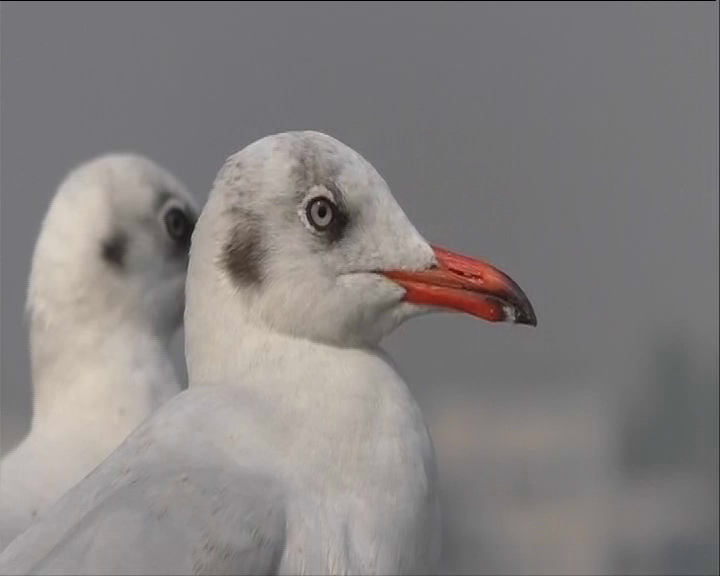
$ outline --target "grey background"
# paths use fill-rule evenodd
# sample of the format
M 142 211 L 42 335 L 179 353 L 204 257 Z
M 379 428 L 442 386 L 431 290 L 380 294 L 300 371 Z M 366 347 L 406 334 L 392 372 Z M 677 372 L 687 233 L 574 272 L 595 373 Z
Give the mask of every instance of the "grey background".
M 668 345 L 681 352 L 697 391 L 687 411 L 687 421 L 700 422 L 692 443 L 704 448 L 691 465 L 708 471 L 717 466 L 717 409 L 708 408 L 717 398 L 718 326 L 718 11 L 716 3 L 362 3 L 2 3 L 1 66 L 2 85 L 0 254 L 2 265 L 2 448 L 7 451 L 27 430 L 30 402 L 27 338 L 22 311 L 32 249 L 43 214 L 57 185 L 69 169 L 92 156 L 117 149 L 145 153 L 182 178 L 201 204 L 223 159 L 261 136 L 280 131 L 309 128 L 329 133 L 362 153 L 382 174 L 412 221 L 430 241 L 488 260 L 505 270 L 527 291 L 538 313 L 538 329 L 492 325 L 456 315 L 433 315 L 405 324 L 386 343 L 428 414 L 446 397 L 560 400 L 581 389 L 619 418 L 637 399 L 673 419 L 675 399 L 690 397 L 690 376 L 670 380 L 671 395 L 643 393 Z M 647 445 L 661 456 L 669 444 L 651 431 L 668 427 L 660 420 L 659 428 L 646 425 Z M 464 563 L 468 570 L 483 569 L 481 558 Z M 181 339 L 177 340 L 178 364 L 182 368 Z

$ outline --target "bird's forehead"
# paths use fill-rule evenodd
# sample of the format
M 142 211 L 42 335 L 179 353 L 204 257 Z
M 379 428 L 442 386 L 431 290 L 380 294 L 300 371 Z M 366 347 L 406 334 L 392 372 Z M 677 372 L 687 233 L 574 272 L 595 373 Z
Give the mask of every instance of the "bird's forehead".
M 297 135 L 291 149 L 291 154 L 295 162 L 294 174 L 302 188 L 306 190 L 316 185 L 341 184 L 348 188 L 355 188 L 359 191 L 381 180 L 373 167 L 358 153 L 344 144 L 326 135 L 311 132 Z
M 254 195 L 289 195 L 300 201 L 313 187 L 320 186 L 352 190 L 356 195 L 381 180 L 372 167 L 359 154 L 340 142 L 324 134 L 312 132 L 288 132 L 259 140 L 231 158 L 229 169 L 224 176 L 229 189 L 251 189 Z
M 322 148 L 315 142 L 306 139 L 302 139 L 294 143 L 289 153 L 291 161 L 289 177 L 293 188 L 297 194 L 302 195 L 310 189 L 316 186 L 327 186 L 335 183 L 338 179 L 342 170 L 342 164 L 336 153 L 328 147 Z

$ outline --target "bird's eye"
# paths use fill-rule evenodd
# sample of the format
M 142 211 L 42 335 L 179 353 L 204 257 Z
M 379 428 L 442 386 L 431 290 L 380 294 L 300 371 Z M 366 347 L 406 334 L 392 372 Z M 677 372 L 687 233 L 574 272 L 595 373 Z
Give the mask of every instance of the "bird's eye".
M 316 197 L 307 204 L 306 211 L 307 220 L 317 231 L 325 231 L 331 225 L 335 218 L 336 211 L 336 207 L 328 198 L 322 197 Z
M 171 208 L 166 213 L 164 217 L 164 221 L 167 232 L 170 238 L 179 243 L 187 241 L 192 233 L 193 224 L 184 211 L 178 208 Z

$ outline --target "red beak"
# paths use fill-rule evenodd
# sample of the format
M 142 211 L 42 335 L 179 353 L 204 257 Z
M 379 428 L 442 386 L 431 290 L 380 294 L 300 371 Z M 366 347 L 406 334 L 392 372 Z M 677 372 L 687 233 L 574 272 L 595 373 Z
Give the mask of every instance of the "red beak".
M 509 322 L 537 326 L 536 315 L 528 298 L 519 286 L 507 275 L 487 262 L 477 260 L 432 246 L 439 266 L 420 271 L 398 270 L 385 271 L 383 274 L 407 290 L 404 298 L 407 302 L 465 312 L 492 322 Z

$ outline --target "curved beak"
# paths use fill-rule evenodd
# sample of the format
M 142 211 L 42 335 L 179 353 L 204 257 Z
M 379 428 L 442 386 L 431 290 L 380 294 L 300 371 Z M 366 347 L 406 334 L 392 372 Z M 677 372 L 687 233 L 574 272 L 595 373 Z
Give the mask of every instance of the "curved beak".
M 406 290 L 405 301 L 421 305 L 454 310 L 464 312 L 492 322 L 509 322 L 533 326 L 537 325 L 536 315 L 529 299 L 518 285 L 506 274 L 489 263 L 451 252 L 436 246 L 432 246 L 438 263 L 437 267 L 416 271 L 404 270 L 400 269 L 384 271 L 383 274 L 401 286 Z

